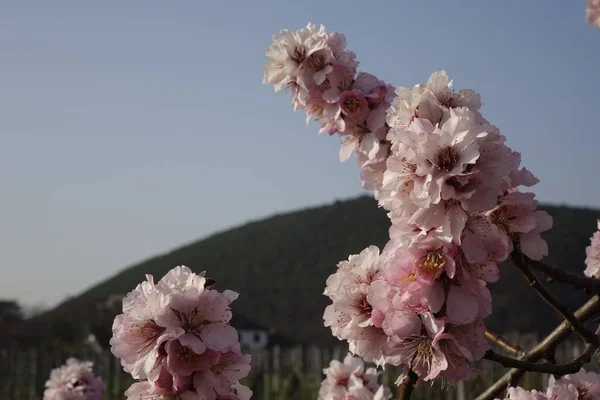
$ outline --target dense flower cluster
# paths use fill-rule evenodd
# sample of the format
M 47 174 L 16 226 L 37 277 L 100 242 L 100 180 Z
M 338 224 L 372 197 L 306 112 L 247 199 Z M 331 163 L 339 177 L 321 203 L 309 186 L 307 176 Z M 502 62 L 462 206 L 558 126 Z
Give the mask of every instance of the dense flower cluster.
M 600 278 L 600 220 L 598 220 L 598 231 L 595 232 L 591 239 L 591 244 L 586 249 L 586 261 L 585 259 L 586 268 L 584 272 L 585 275 L 591 277 Z
M 140 381 L 131 386 L 125 393 L 128 399 L 211 400 L 223 399 L 246 400 L 250 398 L 251 391 L 237 382 L 250 372 L 250 355 L 241 354 L 237 331 L 229 324 L 231 317 L 230 304 L 238 297 L 237 293 L 227 290 L 222 293 L 207 287 L 207 279 L 202 275 L 194 274 L 188 267 L 179 266 L 171 269 L 156 285 L 151 274 L 123 299 L 123 313 L 116 317 L 113 326 L 113 336 L 110 341 L 112 353 L 120 359 L 125 371 Z
M 588 0 L 586 5 L 585 14 L 585 18 L 587 22 L 591 24 L 600 29 L 600 0 Z
M 281 31 L 266 52 L 269 62 L 265 68 L 265 83 L 273 83 L 276 91 L 287 85 L 291 90 L 294 106 L 316 116 L 324 131 L 343 135 L 342 156 L 356 150 L 364 187 L 371 190 L 391 220 L 390 240 L 383 251 L 372 246 L 338 264 L 338 271 L 328 278 L 325 293 L 333 302 L 325 311 L 324 320 L 337 338 L 349 341 L 351 352 L 379 365 L 404 365 L 415 371 L 421 380 L 445 379 L 454 383 L 472 374 L 470 362 L 481 359 L 487 348 L 483 319 L 491 313 L 491 295 L 485 284 L 498 280 L 498 266 L 516 247 L 526 256 L 538 260 L 548 254 L 548 246 L 539 234 L 552 226 L 552 219 L 546 212 L 538 210 L 534 194 L 520 191 L 519 186 L 534 186 L 538 181 L 527 169 L 520 167 L 520 155 L 505 144 L 505 137 L 480 114 L 481 98 L 474 90 L 453 91 L 451 81 L 444 71 L 433 73 L 426 83 L 409 88 L 398 87 L 393 94 L 390 87 L 371 75 L 357 73 L 354 53 L 346 51 L 343 36 L 309 25 L 297 32 Z M 310 62 L 312 54 L 321 54 L 319 63 Z
M 321 126 L 320 133 L 326 132 L 331 135 L 338 134 L 343 139 L 339 157 L 344 162 L 354 151 L 361 168 L 364 186 L 369 189 L 375 189 L 379 183 L 374 178 L 385 170 L 385 161 L 390 148 L 386 138 L 389 127 L 386 123 L 386 112 L 394 96 L 394 88 L 369 73 L 357 73 L 358 63 L 353 52 L 346 50 L 346 40 L 344 35 L 334 32 L 328 34 L 323 26 L 317 27 L 309 22 L 307 26 L 295 32 L 284 30 L 273 36 L 273 41 L 266 53 L 269 62 L 264 69 L 264 84 L 272 84 L 276 92 L 287 88 L 291 95 L 294 108 L 306 110 L 307 122 L 313 117 Z
M 46 388 L 43 396 L 43 400 L 102 400 L 105 386 L 100 377 L 95 376 L 92 369 L 94 363 L 87 361 L 80 361 L 74 358 L 66 360 L 66 364 L 51 371 L 50 378 L 45 384 Z
M 519 387 L 512 387 L 508 389 L 508 397 L 504 400 L 600 400 L 600 375 L 593 372 L 588 372 L 582 369 L 577 373 L 572 375 L 566 375 L 556 380 L 552 375 L 549 379 L 547 390 L 546 392 L 540 392 L 536 390 L 528 391 Z
M 318 400 L 382 400 L 391 399 L 391 390 L 383 385 L 379 385 L 377 381 L 379 373 L 375 368 L 369 368 L 365 369 L 365 365 L 362 359 L 348 354 L 342 362 L 335 360 L 331 361 L 329 367 L 323 370 L 325 378 L 321 384 L 319 392 Z

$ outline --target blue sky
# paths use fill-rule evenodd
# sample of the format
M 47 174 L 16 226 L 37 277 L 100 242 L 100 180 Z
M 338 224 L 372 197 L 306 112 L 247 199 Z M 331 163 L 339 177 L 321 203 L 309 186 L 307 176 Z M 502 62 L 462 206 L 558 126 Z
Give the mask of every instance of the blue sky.
M 399 1 L 259 1 L 188 1 L 170 2 L 142 0 L 123 2 L 5 2 L 0 5 L 0 181 L 3 190 L 0 214 L 0 297 L 16 298 L 25 303 L 51 305 L 96 283 L 130 264 L 233 225 L 279 212 L 362 194 L 355 162 L 338 163 L 338 139 L 317 135 L 317 126 L 304 126 L 304 115 L 292 110 L 287 96 L 261 84 L 264 52 L 273 34 L 284 28 L 298 29 L 309 21 L 346 34 L 350 48 L 357 53 L 361 69 L 395 85 L 409 86 L 425 80 L 435 70 L 446 69 L 458 88 L 473 88 L 482 95 L 484 115 L 506 134 L 509 145 L 523 154 L 524 164 L 542 180 L 535 190 L 541 201 L 600 207 L 600 188 L 597 171 L 600 136 L 597 119 L 600 102 L 600 32 L 584 22 L 584 1 Z

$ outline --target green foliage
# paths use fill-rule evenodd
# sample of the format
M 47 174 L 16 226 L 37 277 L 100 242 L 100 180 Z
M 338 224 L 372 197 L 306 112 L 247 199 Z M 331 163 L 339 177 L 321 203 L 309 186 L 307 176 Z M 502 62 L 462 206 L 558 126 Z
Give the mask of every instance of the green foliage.
M 240 291 L 240 297 L 233 305 L 234 312 L 299 341 L 320 344 L 334 341 L 330 333 L 322 324 L 322 315 L 329 299 L 322 295 L 327 277 L 335 271 L 338 262 L 372 244 L 382 247 L 388 239 L 389 220 L 373 199 L 365 196 L 320 207 L 274 216 L 219 233 L 130 267 L 40 317 L 47 324 L 61 318 L 106 329 L 104 343 L 108 340 L 109 331 L 114 312 L 101 316 L 94 304 L 105 301 L 110 295 L 127 293 L 144 279 L 144 274 L 153 274 L 157 280 L 175 265 L 187 265 L 196 272 L 207 271 L 207 276 L 216 280 L 216 288 Z M 551 309 L 539 300 L 516 269 L 508 264 L 502 266 L 501 280 L 490 286 L 494 297 L 494 315 L 487 320 L 488 327 L 499 332 L 521 331 L 543 333 L 549 331 L 559 320 Z M 600 211 L 596 210 L 558 206 L 543 206 L 555 219 L 555 228 L 545 236 L 549 243 L 551 255 L 546 261 L 572 271 L 581 272 L 584 267 L 585 249 L 600 217 Z M 552 283 L 551 289 L 560 295 L 573 310 L 584 301 L 585 295 Z

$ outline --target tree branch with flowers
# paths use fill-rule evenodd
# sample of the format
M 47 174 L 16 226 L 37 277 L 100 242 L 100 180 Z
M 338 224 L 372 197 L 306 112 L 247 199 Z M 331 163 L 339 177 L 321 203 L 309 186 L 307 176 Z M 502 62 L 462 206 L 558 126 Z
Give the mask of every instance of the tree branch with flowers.
M 266 52 L 268 62 L 264 69 L 264 83 L 273 85 L 275 91 L 286 90 L 291 96 L 293 108 L 307 111 L 307 120 L 317 120 L 321 132 L 341 137 L 340 160 L 345 161 L 354 153 L 359 166 L 362 186 L 373 194 L 390 219 L 390 239 L 383 249 L 371 246 L 339 263 L 337 271 L 328 278 L 324 293 L 332 302 L 324 311 L 324 323 L 338 339 L 348 342 L 350 353 L 380 367 L 388 365 L 403 366 L 404 370 L 397 379 L 400 399 L 408 399 L 421 382 L 443 380 L 452 384 L 468 379 L 476 372 L 472 363 L 484 359 L 512 368 L 507 375 L 479 396 L 479 400 L 493 399 L 510 387 L 508 398 L 515 399 L 532 394 L 515 387 L 524 371 L 538 371 L 566 377 L 552 380 L 547 393 L 556 393 L 569 385 L 583 393 L 586 382 L 599 378 L 581 370 L 600 346 L 598 331 L 589 330 L 584 323 L 600 308 L 596 294 L 577 312 L 570 311 L 538 278 L 533 271 L 540 271 L 557 282 L 596 293 L 600 287 L 600 233 L 595 234 L 588 252 L 586 276 L 579 276 L 540 262 L 548 253 L 548 246 L 540 234 L 552 227 L 552 217 L 540 209 L 534 194 L 523 190 L 538 183 L 538 179 L 521 164 L 521 155 L 507 146 L 505 136 L 481 114 L 481 96 L 471 89 L 455 90 L 445 71 L 434 72 L 425 83 L 408 88 L 391 86 L 369 73 L 359 72 L 355 53 L 346 49 L 345 35 L 309 24 L 298 31 L 284 30 L 275 35 Z M 492 313 L 492 297 L 486 285 L 499 279 L 499 264 L 510 258 L 531 286 L 565 321 L 533 349 L 524 350 L 485 329 L 484 319 Z M 555 364 L 554 351 L 573 329 L 587 345 L 580 355 L 566 364 Z M 497 344 L 508 356 L 491 351 L 489 342 Z M 351 390 L 347 379 L 341 379 L 338 386 Z M 327 397 L 321 394 L 319 399 L 356 397 Z M 390 398 L 382 391 L 379 398 Z

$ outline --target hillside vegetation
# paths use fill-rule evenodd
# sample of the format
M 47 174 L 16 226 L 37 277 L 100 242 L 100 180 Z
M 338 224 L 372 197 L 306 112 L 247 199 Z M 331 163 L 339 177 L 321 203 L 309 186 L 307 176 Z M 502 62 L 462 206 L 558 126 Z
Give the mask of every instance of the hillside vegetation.
M 144 279 L 144 274 L 152 274 L 158 279 L 174 266 L 184 264 L 198 272 L 206 270 L 208 276 L 216 280 L 218 288 L 227 288 L 240 292 L 241 296 L 233 305 L 233 311 L 242 315 L 279 333 L 303 342 L 325 343 L 333 340 L 329 331 L 322 324 L 322 313 L 329 301 L 322 294 L 326 279 L 335 270 L 337 262 L 373 243 L 381 247 L 387 242 L 389 222 L 383 210 L 378 208 L 375 201 L 367 196 L 323 206 L 274 216 L 219 233 L 127 268 L 40 317 L 47 330 L 63 330 L 68 326 L 87 321 L 89 326 L 105 333 L 98 336 L 107 341 L 114 312 L 93 312 L 95 304 L 103 302 L 111 295 L 127 293 Z M 500 281 L 492 285 L 494 314 L 487 321 L 488 328 L 500 332 L 545 332 L 551 329 L 559 320 L 551 309 L 537 298 L 518 271 L 512 265 L 504 264 Z M 545 237 L 549 243 L 551 255 L 546 261 L 573 271 L 582 271 L 584 267 L 585 249 L 600 217 L 600 210 L 557 206 L 543 206 L 554 218 L 555 226 Z M 560 295 L 570 296 L 564 299 L 571 308 L 575 308 L 585 300 L 585 293 L 575 295 L 555 284 L 551 284 L 551 289 Z

